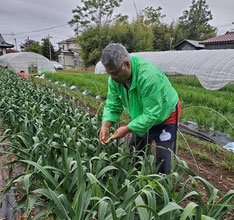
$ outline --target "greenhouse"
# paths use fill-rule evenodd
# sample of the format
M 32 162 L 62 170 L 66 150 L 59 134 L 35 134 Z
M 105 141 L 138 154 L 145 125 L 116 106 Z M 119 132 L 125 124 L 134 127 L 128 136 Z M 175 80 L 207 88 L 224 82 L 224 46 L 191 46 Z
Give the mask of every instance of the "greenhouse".
M 7 54 L 0 56 L 0 66 L 7 68 L 17 73 L 21 71 L 23 71 L 27 73 L 49 72 L 56 72 L 53 65 L 50 60 L 43 56 L 42 55 L 31 52 L 21 52 L 17 53 L 13 53 Z
M 135 55 L 144 58 L 144 59 L 153 63 L 158 66 L 168 75 L 173 75 L 177 74 L 186 75 L 195 75 L 198 79 L 203 87 L 210 90 L 217 90 L 229 84 L 234 84 L 234 49 L 226 49 L 224 50 L 209 50 L 187 51 L 175 51 L 153 52 L 145 52 L 133 53 L 130 55 Z M 98 62 L 95 69 L 95 73 L 101 73 L 105 72 L 104 66 L 99 62 Z

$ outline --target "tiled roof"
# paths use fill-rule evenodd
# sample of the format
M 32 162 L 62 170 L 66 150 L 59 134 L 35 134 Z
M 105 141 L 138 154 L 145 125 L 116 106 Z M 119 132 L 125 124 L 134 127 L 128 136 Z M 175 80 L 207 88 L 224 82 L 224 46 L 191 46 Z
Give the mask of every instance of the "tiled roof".
M 203 48 L 204 46 L 203 45 L 199 45 L 199 41 L 191 40 L 184 40 L 186 41 L 193 45 L 194 46 L 199 48 Z
M 201 48 L 200 49 L 204 48 L 204 45 L 200 45 L 199 42 L 200 41 L 190 40 L 186 40 L 186 39 L 182 41 L 175 46 L 176 49 L 178 47 L 185 42 L 187 42 L 197 48 Z
M 224 43 L 233 42 L 234 44 L 234 32 L 226 32 L 226 34 L 211 38 L 200 42 L 200 44 L 205 44 L 220 43 Z
M 13 44 L 10 44 L 6 42 L 5 41 L 1 34 L 0 35 L 0 47 L 9 48 L 15 47 L 14 46 Z
M 75 40 L 74 36 L 73 38 L 70 38 L 59 42 L 56 44 L 63 44 L 70 43 L 75 41 Z

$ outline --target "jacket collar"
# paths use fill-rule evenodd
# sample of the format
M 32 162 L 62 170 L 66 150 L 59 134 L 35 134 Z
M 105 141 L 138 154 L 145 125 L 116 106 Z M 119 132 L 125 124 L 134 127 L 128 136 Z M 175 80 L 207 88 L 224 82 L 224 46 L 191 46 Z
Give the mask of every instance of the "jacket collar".
M 131 57 L 131 67 L 132 71 L 131 69 L 132 73 L 131 71 L 132 75 L 132 81 L 131 85 L 130 90 L 134 89 L 136 86 L 136 80 L 138 73 L 137 58 L 138 57 L 132 56 Z

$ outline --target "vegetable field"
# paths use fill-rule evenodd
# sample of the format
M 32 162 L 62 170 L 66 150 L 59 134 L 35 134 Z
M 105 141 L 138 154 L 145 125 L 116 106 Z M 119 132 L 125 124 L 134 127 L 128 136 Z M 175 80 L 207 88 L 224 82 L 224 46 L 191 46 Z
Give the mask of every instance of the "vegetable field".
M 0 146 L 4 146 L 5 154 L 12 155 L 12 160 L 3 166 L 9 168 L 9 178 L 4 191 L 4 196 L 12 189 L 20 195 L 17 209 L 23 208 L 26 219 L 70 219 L 77 220 L 102 219 L 137 220 L 156 219 L 160 220 L 177 219 L 221 219 L 233 209 L 234 190 L 230 190 L 224 195 L 206 180 L 198 176 L 190 170 L 185 162 L 176 157 L 173 163 L 173 172 L 168 175 L 155 174 L 157 170 L 153 156 L 142 155 L 135 149 L 130 150 L 123 140 L 117 140 L 104 147 L 99 143 L 98 136 L 101 120 L 100 115 L 90 116 L 87 110 L 81 109 L 72 97 L 68 100 L 58 96 L 52 89 L 44 88 L 37 84 L 19 77 L 14 73 L 7 70 L 0 69 L 0 116 L 4 130 Z M 14 170 L 16 166 L 20 166 L 22 173 L 16 177 Z M 201 188 L 205 189 L 201 194 Z M 100 84 L 105 82 L 100 80 Z
M 196 122 L 201 130 L 208 131 L 219 131 L 234 137 L 234 131 L 233 127 L 234 121 L 234 85 L 229 85 L 225 87 L 218 91 L 213 91 L 207 90 L 202 87 L 197 79 L 192 77 L 173 76 L 168 78 L 174 87 L 177 91 L 182 104 L 182 109 L 181 122 L 192 121 Z M 70 86 L 75 85 L 82 93 L 85 89 L 89 95 L 94 96 L 100 95 L 105 100 L 107 93 L 107 84 L 108 76 L 100 74 L 91 74 L 93 73 L 85 74 L 65 73 L 61 73 L 53 74 L 46 74 L 47 78 L 53 81 L 59 81 L 60 85 L 64 83 Z

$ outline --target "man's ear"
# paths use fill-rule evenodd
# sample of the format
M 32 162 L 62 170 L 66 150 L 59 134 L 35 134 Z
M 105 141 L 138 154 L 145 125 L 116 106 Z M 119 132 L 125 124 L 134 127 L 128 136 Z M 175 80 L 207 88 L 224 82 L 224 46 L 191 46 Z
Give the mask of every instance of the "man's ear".
M 131 62 L 129 61 L 125 61 L 125 64 L 128 69 L 131 69 Z

